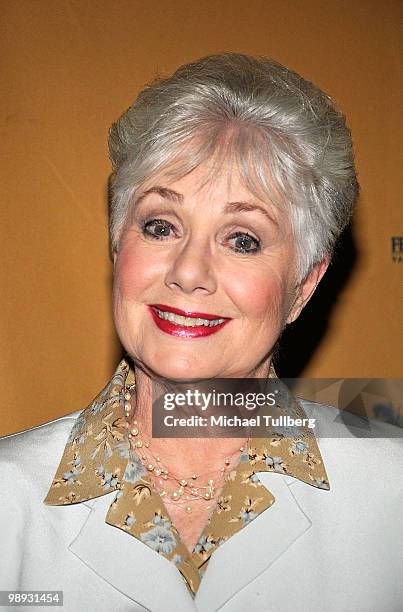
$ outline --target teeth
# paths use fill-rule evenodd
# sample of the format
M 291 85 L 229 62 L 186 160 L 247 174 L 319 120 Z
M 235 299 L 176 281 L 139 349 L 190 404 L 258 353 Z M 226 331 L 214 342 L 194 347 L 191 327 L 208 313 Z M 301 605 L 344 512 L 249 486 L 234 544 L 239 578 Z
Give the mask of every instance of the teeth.
M 213 327 L 218 325 L 225 321 L 221 318 L 212 320 L 203 319 L 199 318 L 184 317 L 170 312 L 165 312 L 158 309 L 154 308 L 159 317 L 165 320 L 167 320 L 175 324 L 187 327 L 193 327 L 200 326 Z

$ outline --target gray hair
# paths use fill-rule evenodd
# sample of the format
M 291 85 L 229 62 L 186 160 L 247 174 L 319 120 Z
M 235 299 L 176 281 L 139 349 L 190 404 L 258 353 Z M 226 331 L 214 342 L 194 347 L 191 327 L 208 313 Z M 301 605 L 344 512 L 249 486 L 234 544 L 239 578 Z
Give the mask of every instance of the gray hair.
M 302 280 L 317 262 L 332 254 L 339 236 L 349 222 L 358 190 L 350 132 L 341 113 L 328 95 L 293 71 L 272 60 L 234 53 L 226 53 L 206 57 L 181 67 L 170 77 L 157 79 L 140 92 L 136 100 L 110 129 L 109 148 L 113 171 L 110 183 L 110 230 L 112 250 L 118 250 L 120 238 L 131 209 L 132 197 L 144 182 L 158 172 L 171 169 L 173 177 L 183 176 L 214 155 L 218 162 L 217 168 L 230 157 L 235 160 L 246 186 L 256 195 L 264 194 L 276 205 L 287 212 L 295 240 L 298 279 Z

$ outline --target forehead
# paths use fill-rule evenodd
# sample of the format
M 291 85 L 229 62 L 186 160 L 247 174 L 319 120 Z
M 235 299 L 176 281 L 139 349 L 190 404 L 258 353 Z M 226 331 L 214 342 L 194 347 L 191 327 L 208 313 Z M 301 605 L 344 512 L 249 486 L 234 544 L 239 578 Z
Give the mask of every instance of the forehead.
M 169 166 L 149 177 L 137 191 L 138 195 L 146 193 L 155 193 L 170 200 L 169 190 L 179 194 L 180 203 L 185 203 L 191 199 L 201 197 L 219 203 L 224 203 L 234 201 L 241 201 L 256 204 L 267 209 L 276 218 L 279 214 L 278 208 L 272 201 L 271 194 L 267 193 L 258 181 L 249 181 L 253 184 L 247 184 L 248 182 L 241 172 L 237 164 L 230 159 L 217 164 L 216 160 L 210 159 L 202 163 L 190 171 L 183 173 L 180 166 L 176 165 Z

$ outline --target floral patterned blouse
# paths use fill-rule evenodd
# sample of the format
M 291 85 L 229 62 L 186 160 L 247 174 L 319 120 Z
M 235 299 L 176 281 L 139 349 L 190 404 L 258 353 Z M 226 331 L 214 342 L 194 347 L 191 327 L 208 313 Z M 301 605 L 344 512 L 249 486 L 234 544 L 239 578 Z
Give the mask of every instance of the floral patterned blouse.
M 294 477 L 317 488 L 329 490 L 328 479 L 314 434 L 294 432 L 293 437 L 280 434 L 267 438 L 251 438 L 236 467 L 227 474 L 224 486 L 214 508 L 194 549 L 191 553 L 182 541 L 157 490 L 153 485 L 139 457 L 129 443 L 124 406 L 124 385 L 135 385 L 135 372 L 126 360 L 122 360 L 111 380 L 90 405 L 80 413 L 71 431 L 59 465 L 44 503 L 50 505 L 67 505 L 82 502 L 116 491 L 104 521 L 133 536 L 176 565 L 193 596 L 197 591 L 203 574 L 214 551 L 236 533 L 244 528 L 260 514 L 275 503 L 275 498 L 259 479 L 258 472 L 276 472 Z M 288 392 L 282 400 L 287 411 L 304 418 L 305 414 L 300 404 Z

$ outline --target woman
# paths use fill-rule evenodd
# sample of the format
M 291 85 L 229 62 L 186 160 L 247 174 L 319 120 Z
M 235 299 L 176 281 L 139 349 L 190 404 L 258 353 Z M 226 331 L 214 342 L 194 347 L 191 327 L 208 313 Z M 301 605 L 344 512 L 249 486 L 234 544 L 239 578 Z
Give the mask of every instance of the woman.
M 327 95 L 295 73 L 273 61 L 234 53 L 207 57 L 178 69 L 172 76 L 149 85 L 111 129 L 111 242 L 114 270 L 113 310 L 116 328 L 127 355 L 104 390 L 85 410 L 1 441 L 4 494 L 2 589 L 64 590 L 64 606 L 69 610 L 292 610 L 297 605 L 304 610 L 397 610 L 401 602 L 397 578 L 400 549 L 393 527 L 399 520 L 397 497 L 403 499 L 397 464 L 403 455 L 401 444 L 377 441 L 388 478 L 382 482 L 372 440 L 357 440 L 337 424 L 335 438 L 321 441 L 321 452 L 314 437 L 295 434 L 195 439 L 152 436 L 153 385 L 192 379 L 204 380 L 276 377 L 271 359 L 282 330 L 299 316 L 327 269 L 336 242 L 350 218 L 357 190 L 350 134 L 343 117 Z M 334 409 L 322 407 L 320 419 L 334 419 Z M 304 416 L 303 407 L 293 405 L 297 413 Z M 376 530 L 383 512 L 382 533 Z M 387 487 L 393 481 L 400 492 Z

